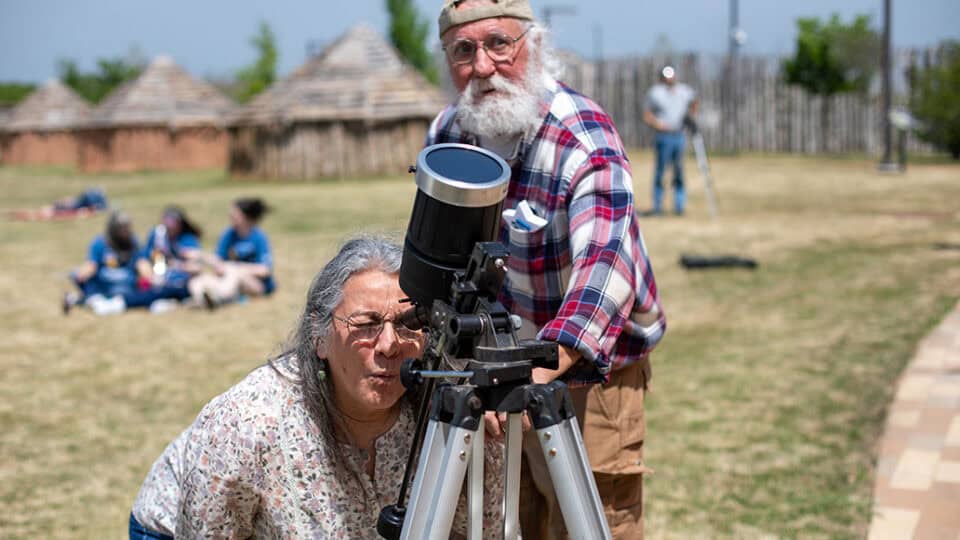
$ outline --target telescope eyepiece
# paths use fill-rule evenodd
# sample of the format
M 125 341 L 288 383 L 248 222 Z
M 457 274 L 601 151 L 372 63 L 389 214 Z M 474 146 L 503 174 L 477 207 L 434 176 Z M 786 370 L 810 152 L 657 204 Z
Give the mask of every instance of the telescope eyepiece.
M 412 330 L 420 330 L 429 325 L 430 319 L 430 312 L 427 307 L 419 304 L 415 304 L 397 316 L 396 322 Z

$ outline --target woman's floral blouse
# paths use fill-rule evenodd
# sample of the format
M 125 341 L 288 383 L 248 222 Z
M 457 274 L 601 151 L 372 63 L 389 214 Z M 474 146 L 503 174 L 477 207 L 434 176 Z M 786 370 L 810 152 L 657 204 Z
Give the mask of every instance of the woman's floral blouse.
M 375 441 L 375 475 L 367 476 L 364 466 L 368 458 L 366 451 L 341 443 L 338 448 L 323 448 L 318 429 L 305 408 L 295 365 L 290 359 L 281 359 L 256 370 L 204 408 L 192 426 L 171 443 L 152 467 L 134 505 L 133 514 L 145 527 L 182 538 L 255 538 L 380 539 L 375 528 L 380 509 L 396 501 L 415 427 L 415 412 L 405 401 L 396 423 Z M 487 439 L 485 453 L 484 534 L 494 538 L 502 523 L 501 506 L 503 487 L 503 444 Z M 337 482 L 330 452 L 340 452 L 354 472 L 345 484 Z M 462 531 L 466 521 L 464 500 L 461 496 L 454 529 Z

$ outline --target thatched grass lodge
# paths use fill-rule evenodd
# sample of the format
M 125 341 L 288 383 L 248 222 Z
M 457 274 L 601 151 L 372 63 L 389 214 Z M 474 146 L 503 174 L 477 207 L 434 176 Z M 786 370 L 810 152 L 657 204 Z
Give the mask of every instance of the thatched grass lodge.
M 58 80 L 51 80 L 32 93 L 7 113 L 4 122 L 0 126 L 0 155 L 6 165 L 60 165 L 73 166 L 77 163 L 78 143 L 73 129 L 88 116 L 91 108 L 86 101 Z
M 398 173 L 405 172 L 422 146 L 429 121 L 439 112 L 445 101 L 441 92 L 401 59 L 396 50 L 376 31 L 364 24 L 349 31 L 285 79 L 279 81 L 234 114 L 231 120 L 230 172 L 236 175 L 269 178 L 316 179 L 320 178 Z
M 124 172 L 144 170 L 180 170 L 210 168 L 225 168 L 227 163 L 228 136 L 225 127 L 225 118 L 233 106 L 233 102 L 210 84 L 193 78 L 168 57 L 159 55 L 139 77 L 119 87 L 94 109 L 80 132 L 80 169 L 85 172 Z

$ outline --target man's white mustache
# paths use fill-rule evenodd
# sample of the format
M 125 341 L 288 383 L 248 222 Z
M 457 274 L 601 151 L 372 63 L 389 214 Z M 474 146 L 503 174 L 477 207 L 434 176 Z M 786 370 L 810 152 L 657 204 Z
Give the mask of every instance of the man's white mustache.
M 500 91 L 510 96 L 519 95 L 522 91 L 519 86 L 500 75 L 496 74 L 486 79 L 474 79 L 469 83 L 473 88 L 471 94 L 474 99 L 486 92 L 493 90 Z

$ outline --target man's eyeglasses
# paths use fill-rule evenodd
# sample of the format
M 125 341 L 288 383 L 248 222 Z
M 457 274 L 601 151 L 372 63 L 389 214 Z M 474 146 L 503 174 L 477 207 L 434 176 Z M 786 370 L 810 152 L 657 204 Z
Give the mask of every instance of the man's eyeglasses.
M 516 44 L 529 32 L 529 27 L 515 38 L 499 33 L 490 34 L 481 42 L 465 39 L 459 39 L 442 47 L 451 62 L 455 65 L 469 64 L 473 62 L 479 47 L 483 49 L 493 62 L 500 63 L 512 61 L 516 50 Z
M 392 317 L 388 317 L 376 312 L 359 312 L 348 315 L 346 318 L 333 315 L 333 318 L 345 324 L 353 339 L 370 343 L 375 342 L 383 330 L 384 325 L 387 321 L 391 322 L 396 336 L 401 341 L 419 341 L 423 335 L 420 331 L 412 329 L 397 321 Z

